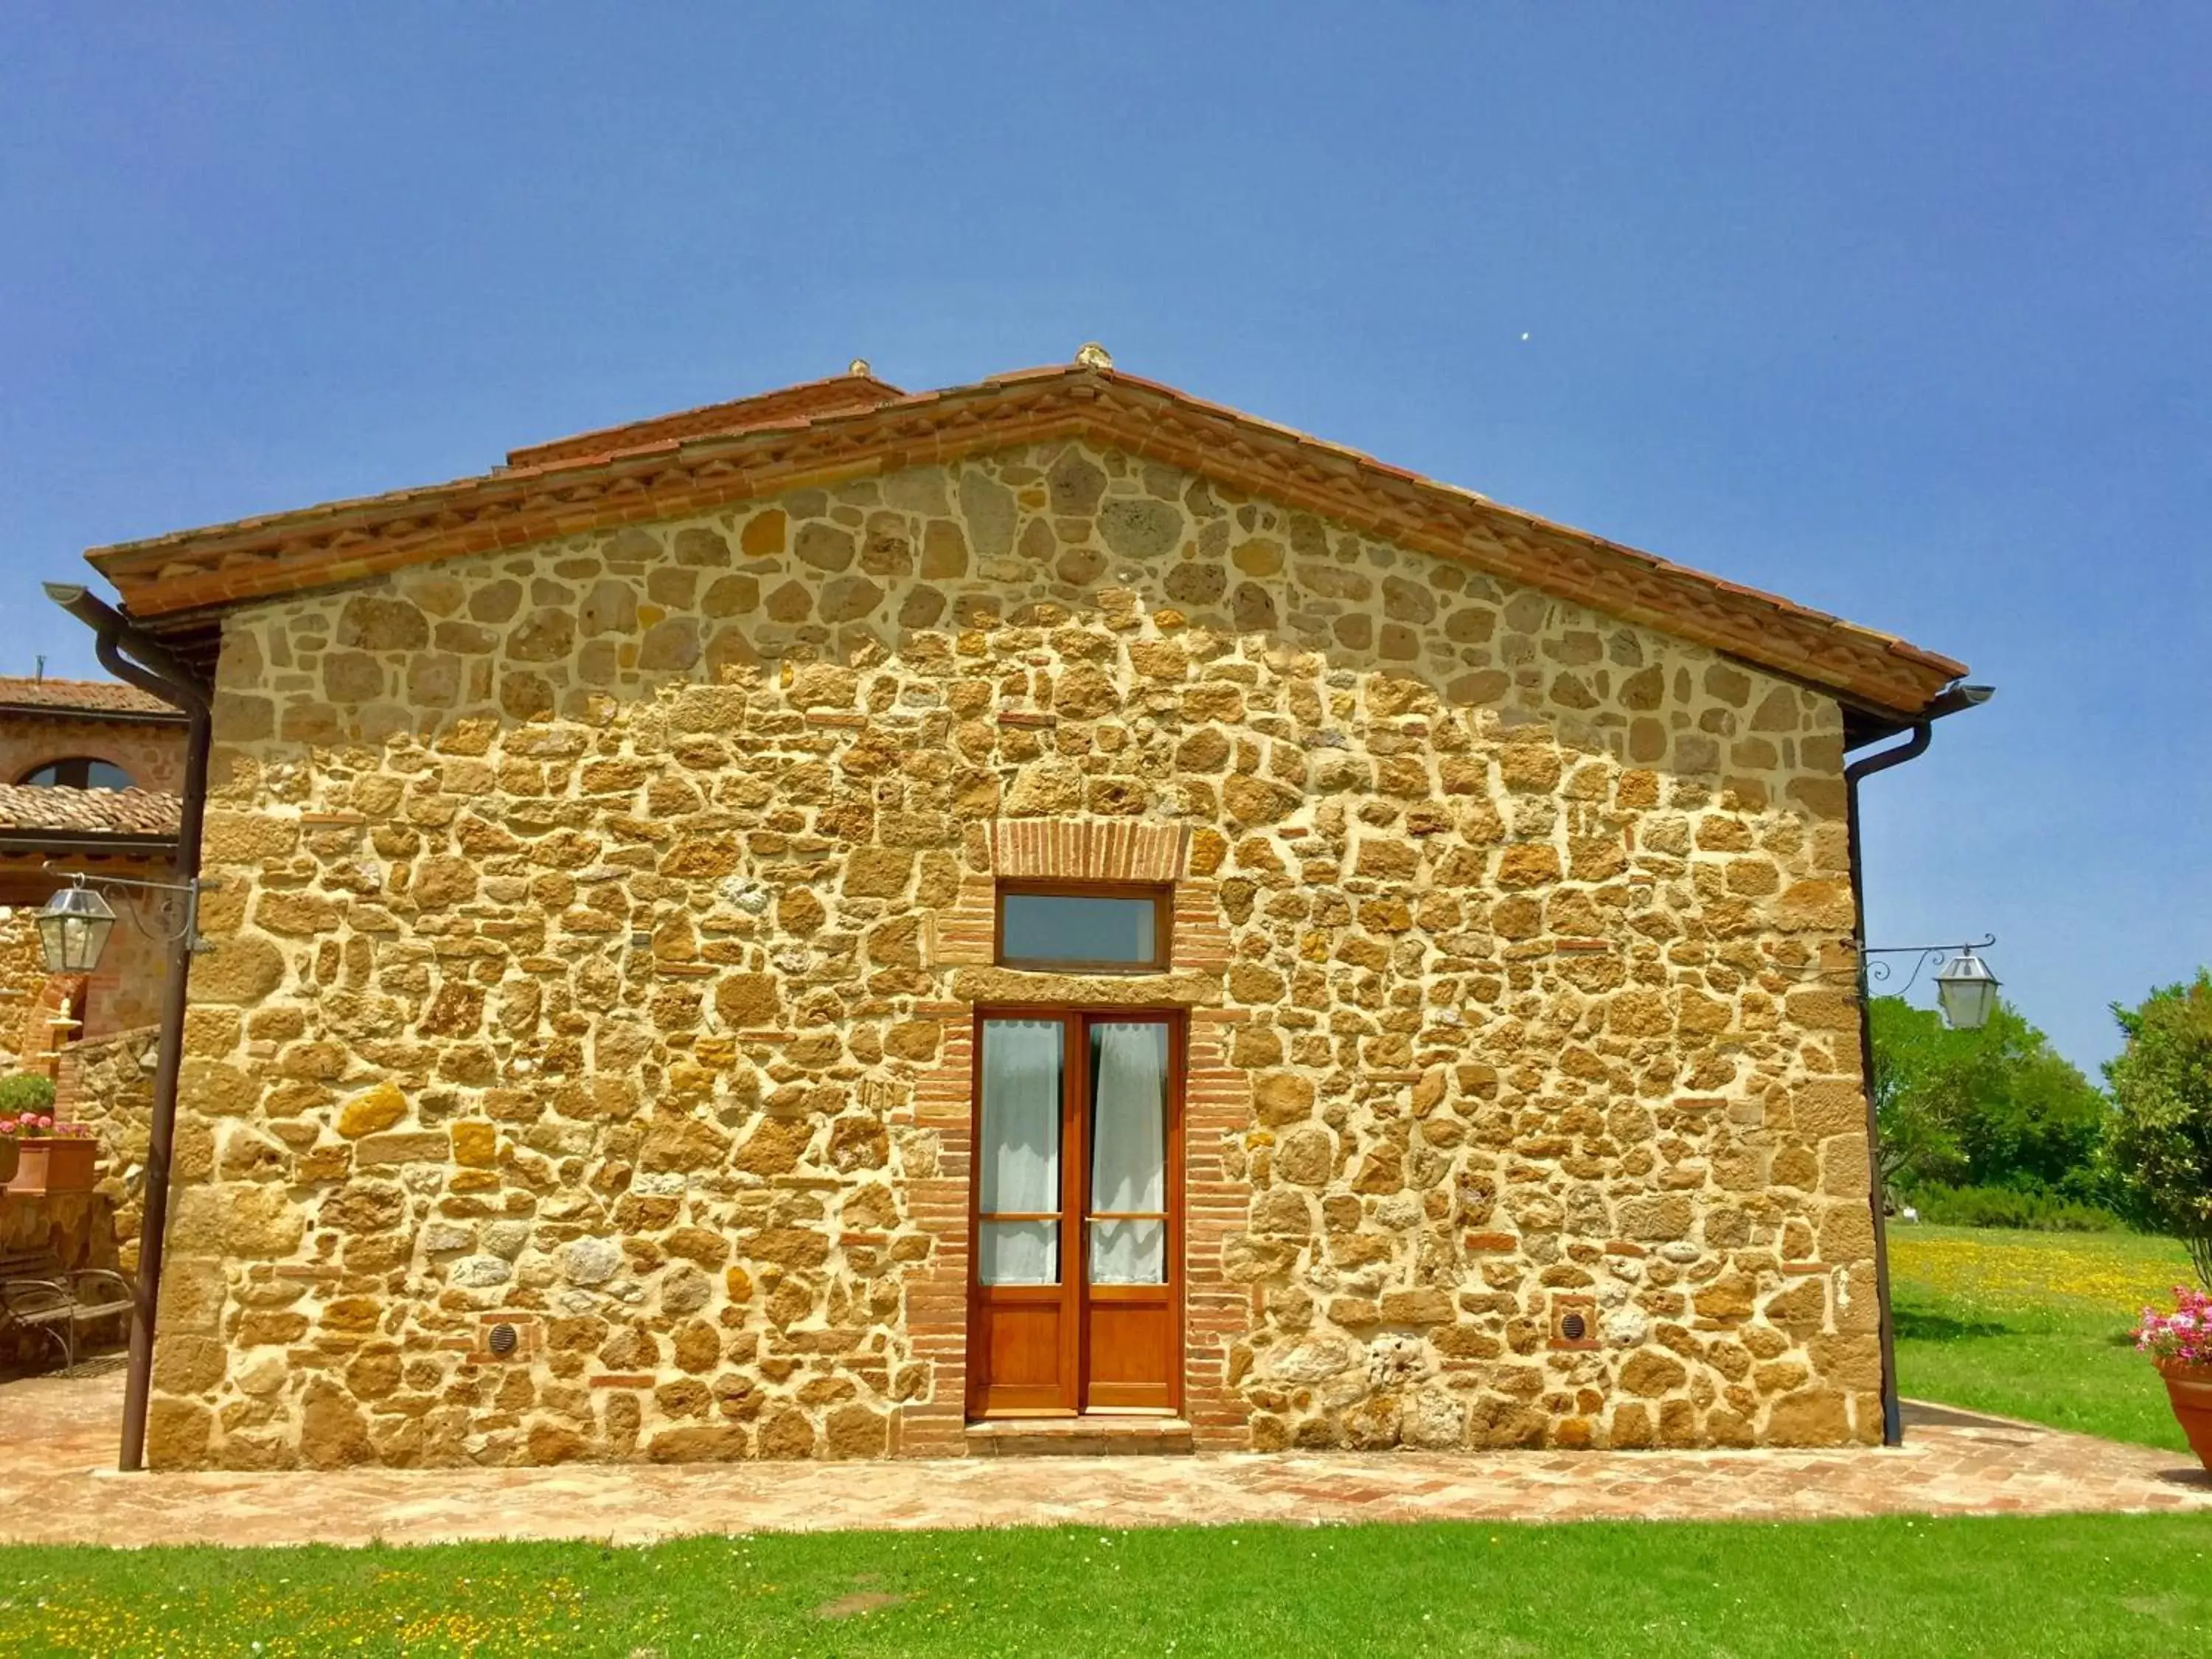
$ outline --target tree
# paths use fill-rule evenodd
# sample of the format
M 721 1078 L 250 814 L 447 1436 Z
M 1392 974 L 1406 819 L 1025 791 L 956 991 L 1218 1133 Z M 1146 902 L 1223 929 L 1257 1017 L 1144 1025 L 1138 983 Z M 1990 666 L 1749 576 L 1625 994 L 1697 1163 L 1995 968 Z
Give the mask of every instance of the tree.
M 2007 1188 L 2092 1200 L 2099 1197 L 2097 1154 L 2112 1116 L 2105 1097 L 2012 1006 L 2002 1002 L 1979 1031 L 1952 1031 L 1935 1011 L 1917 1009 L 1894 996 L 1870 1002 L 1875 1070 L 1873 1081 L 1885 1180 L 1907 1187 L 1930 1182 Z
M 2118 1111 L 2107 1155 L 2142 1218 L 2183 1240 L 2201 1282 L 2212 1288 L 2212 975 L 2201 968 L 2193 983 L 2160 988 L 2133 1011 L 2113 1004 L 2112 1011 L 2125 1036 L 2125 1048 L 2105 1068 Z
M 1939 1014 L 1913 1007 L 1899 997 L 1881 997 L 1869 1002 L 1874 1069 L 1871 1083 L 1881 1143 L 1881 1172 L 1886 1188 L 1955 1178 L 1965 1168 L 1955 1126 L 1966 1114 L 1962 1067 Z

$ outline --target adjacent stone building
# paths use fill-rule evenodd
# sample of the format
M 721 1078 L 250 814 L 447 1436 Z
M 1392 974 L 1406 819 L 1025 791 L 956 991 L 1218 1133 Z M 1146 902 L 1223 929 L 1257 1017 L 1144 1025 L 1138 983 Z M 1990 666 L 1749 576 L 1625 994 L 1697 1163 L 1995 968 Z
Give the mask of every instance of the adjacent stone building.
M 1954 662 L 1114 371 L 1095 356 L 1073 365 L 908 396 L 864 374 L 520 452 L 483 477 L 96 552 L 131 616 L 217 684 L 205 956 L 197 963 L 149 1455 L 161 1468 L 933 1455 L 999 1446 L 1042 1425 L 1202 1449 L 1821 1444 L 1879 1438 L 1879 1312 L 1857 1021 L 1844 750 L 1912 723 L 1963 670 Z
M 141 1217 L 140 1181 L 149 1145 L 154 1030 L 164 977 L 166 912 L 149 889 L 130 884 L 103 889 L 118 919 L 98 965 L 89 973 L 51 973 L 37 934 L 34 915 L 72 872 L 130 883 L 174 881 L 185 717 L 166 703 L 121 683 L 45 678 L 0 678 L 0 1073 L 43 1074 L 55 1084 L 58 1115 L 93 1125 L 101 1144 L 97 1188 L 92 1194 L 0 1193 L 0 1255 L 48 1255 L 66 1268 L 137 1267 Z M 0 1366 L 52 1364 L 55 1346 L 36 1330 L 0 1332 Z M 118 1335 L 119 1320 L 81 1331 L 83 1342 Z
M 54 1073 L 69 1111 L 76 1094 L 68 1052 L 76 1043 L 111 1039 L 154 1022 L 164 971 L 160 921 L 139 889 L 109 888 L 109 901 L 123 918 L 97 970 L 88 975 L 51 975 L 40 951 L 31 915 L 73 872 L 140 880 L 173 880 L 185 737 L 183 713 L 136 688 L 115 682 L 46 678 L 0 677 L 0 1066 Z
M 0 782 L 25 786 L 173 794 L 182 785 L 185 718 L 181 711 L 132 686 L 112 681 L 51 678 L 0 676 Z

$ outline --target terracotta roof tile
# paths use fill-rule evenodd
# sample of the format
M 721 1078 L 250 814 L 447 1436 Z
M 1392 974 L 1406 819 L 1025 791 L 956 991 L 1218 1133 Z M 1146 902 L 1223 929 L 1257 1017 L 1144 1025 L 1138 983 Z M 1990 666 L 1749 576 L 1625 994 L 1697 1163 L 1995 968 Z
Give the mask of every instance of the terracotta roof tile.
M 130 685 L 112 681 L 0 677 L 0 706 L 47 708 L 74 712 L 137 714 L 151 714 L 183 719 L 182 713 L 174 705 Z
M 149 630 L 204 659 L 212 655 L 219 613 L 240 604 L 367 577 L 435 560 L 503 550 L 574 532 L 703 512 L 817 483 L 1078 436 L 1168 463 L 1742 658 L 1894 714 L 1915 715 L 1966 671 L 1963 664 L 1878 632 L 1502 504 L 1358 452 L 1116 370 L 1063 366 L 1012 371 L 969 386 L 906 395 L 870 380 L 860 404 L 840 403 L 824 381 L 513 452 L 518 465 L 488 474 L 94 550 L 87 555 Z M 809 412 L 822 397 L 836 406 Z
M 526 469 L 592 457 L 629 453 L 690 437 L 740 432 L 875 408 L 905 397 L 900 389 L 862 372 L 799 384 L 764 393 L 590 432 L 511 451 L 507 458 L 509 468 Z
M 72 833 L 174 836 L 179 828 L 179 799 L 175 794 L 135 789 L 116 791 L 27 785 L 0 785 L 0 831 L 41 830 Z

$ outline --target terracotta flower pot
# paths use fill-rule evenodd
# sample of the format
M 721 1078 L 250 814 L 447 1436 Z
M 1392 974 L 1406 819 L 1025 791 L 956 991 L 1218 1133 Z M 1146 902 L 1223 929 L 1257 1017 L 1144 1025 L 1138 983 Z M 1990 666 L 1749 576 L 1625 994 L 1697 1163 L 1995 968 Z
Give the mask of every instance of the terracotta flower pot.
M 2208 1471 L 2212 1471 L 2212 1365 L 2191 1365 L 2179 1360 L 2162 1360 L 2158 1367 L 2166 1386 L 2173 1412 L 2193 1451 Z
M 14 1142 L 19 1152 L 19 1163 L 6 1189 L 17 1194 L 35 1195 L 91 1190 L 96 1174 L 100 1144 L 96 1139 L 76 1137 L 23 1137 Z
M 19 1158 L 19 1143 L 14 1136 L 0 1137 L 0 1188 L 4 1188 L 11 1182 L 18 1167 Z

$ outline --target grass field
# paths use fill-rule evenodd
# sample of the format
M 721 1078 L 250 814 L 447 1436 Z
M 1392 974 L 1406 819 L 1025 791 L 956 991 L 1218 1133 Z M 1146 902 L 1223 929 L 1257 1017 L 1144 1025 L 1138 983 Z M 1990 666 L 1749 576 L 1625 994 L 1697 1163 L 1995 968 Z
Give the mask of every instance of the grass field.
M 374 1548 L 104 1550 L 21 1547 L 0 1552 L 0 1655 L 320 1659 L 320 1656 L 586 1655 L 631 1659 L 718 1656 L 1177 1656 L 1613 1655 L 2160 1656 L 2212 1646 L 2212 1528 L 2201 1516 L 1722 1524 L 1183 1528 L 1106 1534 L 1083 1528 L 704 1538 L 638 1549 L 562 1543 Z M 2187 1275 L 2178 1246 L 2130 1235 L 2057 1235 L 1901 1225 L 1892 1231 L 1901 1377 L 1906 1394 L 2179 1449 L 2157 1376 L 2126 1341 L 2136 1310 Z
M 1175 1529 L 1105 1534 L 1085 1529 L 700 1539 L 637 1550 L 570 1544 L 452 1546 L 418 1549 L 149 1550 L 13 1549 L 0 1555 L 0 1654 L 137 1657 L 582 1655 L 641 1659 L 701 1656 L 937 1655 L 1534 1656 L 2087 1656 L 2203 1652 L 2212 1632 L 2212 1530 L 2201 1517 L 2100 1517 L 1803 1523 Z
M 2067 1234 L 1892 1224 L 1889 1232 L 1899 1372 L 1902 1394 L 2130 1442 L 2185 1450 L 2157 1373 L 2132 1347 L 2129 1334 L 2145 1303 L 2166 1304 L 2172 1285 L 2194 1282 L 2185 1252 L 2173 1241 L 2127 1233 Z

